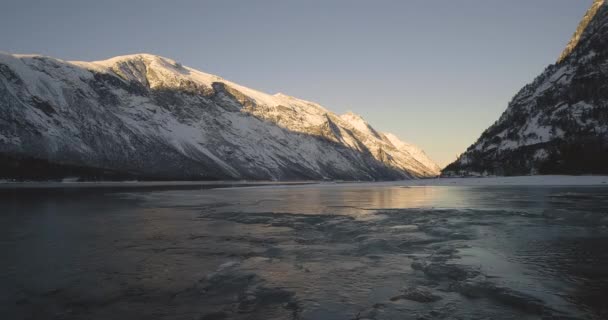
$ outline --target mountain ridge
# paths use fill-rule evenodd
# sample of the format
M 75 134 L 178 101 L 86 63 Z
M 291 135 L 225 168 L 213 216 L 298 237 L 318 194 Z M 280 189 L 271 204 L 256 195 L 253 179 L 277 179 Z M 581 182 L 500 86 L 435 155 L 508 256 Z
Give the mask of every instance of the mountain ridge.
M 428 177 L 438 174 L 438 167 L 420 149 L 405 143 L 397 148 L 382 132 L 371 135 L 316 103 L 281 94 L 270 95 L 188 67 L 171 59 L 151 54 L 132 54 L 94 62 L 68 61 L 37 55 L 14 55 L 0 52 L 0 152 L 14 168 L 21 158 L 45 161 L 52 164 L 125 172 L 136 177 L 170 179 L 248 179 L 269 180 L 310 179 L 377 180 Z
M 605 2 L 605 0 L 594 0 L 594 2 L 588 10 L 579 24 L 574 34 L 564 50 L 558 58 L 557 63 L 561 62 L 568 57 L 577 46 L 590 23 L 595 17 L 599 11 L 601 7 Z

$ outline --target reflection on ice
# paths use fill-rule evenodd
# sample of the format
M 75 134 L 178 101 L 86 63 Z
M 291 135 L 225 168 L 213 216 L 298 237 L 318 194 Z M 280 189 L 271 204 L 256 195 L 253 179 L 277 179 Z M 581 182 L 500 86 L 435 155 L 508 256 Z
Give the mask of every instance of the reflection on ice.
M 606 318 L 608 312 L 603 299 L 608 292 L 607 255 L 603 249 L 608 245 L 608 189 L 597 187 L 405 187 L 394 184 L 352 184 L 200 190 L 158 191 L 130 190 L 126 193 L 96 193 L 14 196 L 0 203 L 0 248 L 4 254 L 0 262 L 4 275 L 0 280 L 0 313 L 15 318 L 42 318 L 50 313 L 64 319 L 150 318 L 169 319 L 411 319 L 482 318 L 500 319 L 549 317 Z

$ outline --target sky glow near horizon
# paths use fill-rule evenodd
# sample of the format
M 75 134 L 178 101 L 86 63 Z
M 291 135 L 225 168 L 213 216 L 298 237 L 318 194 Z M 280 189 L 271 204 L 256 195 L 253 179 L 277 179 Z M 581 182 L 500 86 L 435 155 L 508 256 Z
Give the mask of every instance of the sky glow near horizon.
M 318 103 L 339 114 L 350 111 L 360 114 L 379 131 L 392 132 L 404 140 L 418 145 L 442 166 L 448 164 L 478 138 L 480 134 L 500 116 L 513 96 L 548 65 L 554 63 L 593 0 L 485 0 L 387 1 L 338 0 L 285 1 L 273 0 L 245 1 L 121 1 L 59 0 L 53 1 L 5 0 L 0 16 L 0 50 L 12 53 L 38 53 L 66 60 L 99 60 L 125 54 L 145 52 L 172 58 L 186 65 L 270 94 L 279 92 Z

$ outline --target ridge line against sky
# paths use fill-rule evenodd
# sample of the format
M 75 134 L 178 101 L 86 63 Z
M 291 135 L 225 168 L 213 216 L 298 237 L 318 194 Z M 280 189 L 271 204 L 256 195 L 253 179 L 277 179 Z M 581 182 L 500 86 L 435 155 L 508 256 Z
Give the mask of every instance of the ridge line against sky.
M 146 52 L 171 58 L 191 67 L 270 94 L 279 92 L 318 103 L 339 114 L 350 110 L 362 116 L 377 130 L 394 133 L 404 140 L 418 145 L 442 166 L 448 164 L 478 138 L 481 133 L 498 118 L 516 92 L 557 59 L 593 0 L 536 0 L 484 1 L 480 0 L 394 1 L 319 1 L 293 2 L 273 0 L 249 1 L 124 1 L 58 0 L 54 1 L 8 0 L 0 13 L 0 50 L 12 53 L 38 53 L 66 60 L 99 60 L 132 53 Z

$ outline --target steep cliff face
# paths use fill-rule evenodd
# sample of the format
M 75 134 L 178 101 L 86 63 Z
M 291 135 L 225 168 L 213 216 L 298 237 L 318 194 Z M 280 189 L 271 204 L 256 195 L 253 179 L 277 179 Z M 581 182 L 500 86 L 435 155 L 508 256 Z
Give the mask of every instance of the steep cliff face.
M 0 54 L 0 151 L 0 177 L 33 178 L 54 178 L 66 175 L 82 175 L 92 178 L 104 177 L 162 179 L 335 179 L 358 180 L 397 179 L 433 176 L 440 171 L 418 148 L 374 131 L 361 128 L 358 122 L 331 112 L 317 104 L 280 94 L 268 95 L 184 66 L 170 59 L 146 54 L 124 56 L 96 62 L 69 62 L 42 56 Z
M 509 175 L 539 173 L 608 173 L 608 4 L 603 0 L 597 0 L 587 13 L 570 43 L 556 64 L 550 66 L 530 84 L 525 87 L 516 95 L 498 121 L 484 132 L 479 139 L 462 154 L 458 160 L 444 169 L 445 174 L 487 174 Z
M 592 6 L 587 12 L 579 24 L 576 31 L 563 52 L 558 59 L 558 63 L 560 63 L 570 55 L 579 44 L 589 25 L 594 19 L 604 4 L 606 0 L 595 0 Z

